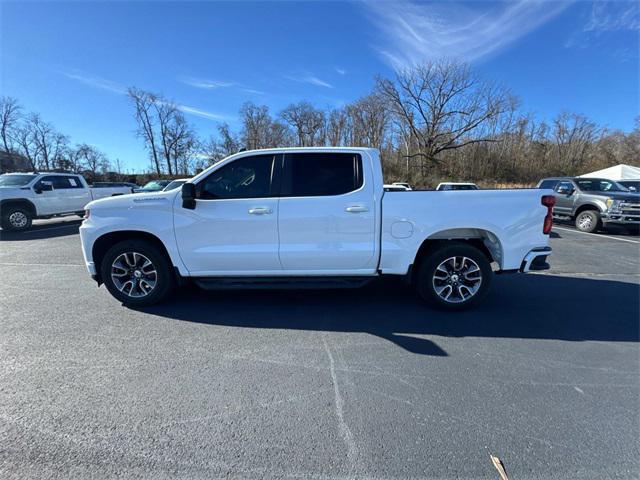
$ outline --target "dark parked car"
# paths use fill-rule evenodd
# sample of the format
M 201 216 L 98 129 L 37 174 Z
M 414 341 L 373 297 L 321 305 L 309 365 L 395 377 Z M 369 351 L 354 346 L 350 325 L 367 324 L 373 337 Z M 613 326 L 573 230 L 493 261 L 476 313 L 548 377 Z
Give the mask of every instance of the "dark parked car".
M 640 195 L 631 193 L 614 181 L 600 178 L 558 177 L 542 179 L 538 184 L 538 188 L 553 189 L 556 202 L 554 209 L 554 217 L 574 220 L 576 229 L 590 233 L 612 224 L 622 225 L 631 231 L 637 232 L 640 225 Z

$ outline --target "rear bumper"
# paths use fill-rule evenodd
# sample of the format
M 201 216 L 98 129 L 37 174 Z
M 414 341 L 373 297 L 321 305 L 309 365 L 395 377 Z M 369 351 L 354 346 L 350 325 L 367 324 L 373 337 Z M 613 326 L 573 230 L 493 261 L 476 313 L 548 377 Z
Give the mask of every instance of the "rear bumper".
M 551 265 L 547 262 L 547 258 L 551 255 L 552 251 L 551 247 L 544 247 L 542 248 L 537 248 L 530 251 L 524 258 L 521 264 L 519 271 L 525 273 L 531 271 L 535 271 L 548 270 Z

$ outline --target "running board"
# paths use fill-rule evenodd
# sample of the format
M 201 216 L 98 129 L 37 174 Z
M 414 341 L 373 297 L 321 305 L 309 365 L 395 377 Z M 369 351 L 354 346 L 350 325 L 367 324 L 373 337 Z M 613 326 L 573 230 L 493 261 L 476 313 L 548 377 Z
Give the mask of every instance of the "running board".
M 332 277 L 196 277 L 192 278 L 193 282 L 202 289 L 211 290 L 252 289 L 336 289 L 355 288 L 362 287 L 376 278 L 376 276 L 358 277 L 349 277 L 336 276 Z

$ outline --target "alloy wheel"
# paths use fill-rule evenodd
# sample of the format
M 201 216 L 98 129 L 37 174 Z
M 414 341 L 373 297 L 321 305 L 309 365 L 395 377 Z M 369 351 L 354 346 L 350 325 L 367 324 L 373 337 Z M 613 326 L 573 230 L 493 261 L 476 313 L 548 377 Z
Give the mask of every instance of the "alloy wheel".
M 443 300 L 448 303 L 462 303 L 467 301 L 476 295 L 482 283 L 482 273 L 480 267 L 475 261 L 468 257 L 460 256 L 456 256 L 448 258 L 439 264 L 436 268 L 433 275 L 433 287 L 436 294 Z
M 591 228 L 592 224 L 592 220 L 591 216 L 587 214 L 582 214 L 578 220 L 578 224 L 579 228 L 583 230 L 587 230 Z
M 128 296 L 134 298 L 144 297 L 150 294 L 156 286 L 158 278 L 156 268 L 148 257 L 138 252 L 126 252 L 119 255 L 113 262 L 111 268 L 111 278 L 113 283 L 118 290 Z
M 23 228 L 27 225 L 28 221 L 27 215 L 21 211 L 17 211 L 10 214 L 8 218 L 10 225 L 14 228 Z

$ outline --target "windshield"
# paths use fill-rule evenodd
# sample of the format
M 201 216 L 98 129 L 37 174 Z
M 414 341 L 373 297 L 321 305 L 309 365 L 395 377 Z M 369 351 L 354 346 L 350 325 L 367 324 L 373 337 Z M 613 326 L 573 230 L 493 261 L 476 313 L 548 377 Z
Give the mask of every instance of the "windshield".
M 614 192 L 622 192 L 627 190 L 622 188 L 615 182 L 609 180 L 601 179 L 590 179 L 588 180 L 577 180 L 576 184 L 577 183 L 581 191 L 591 191 Z
M 165 191 L 169 191 L 179 187 L 180 186 L 187 182 L 184 180 L 174 180 L 166 186 L 163 190 Z
M 15 187 L 24 186 L 28 184 L 34 177 L 34 175 L 24 174 L 26 175 L 0 175 L 0 187 Z
M 150 181 L 142 187 L 143 189 L 148 190 L 161 190 L 166 184 L 166 182 L 158 181 Z

